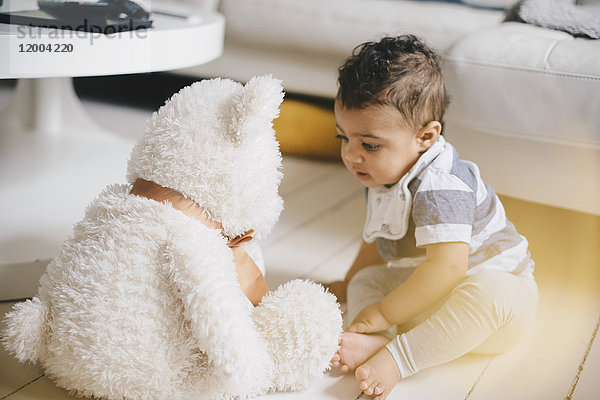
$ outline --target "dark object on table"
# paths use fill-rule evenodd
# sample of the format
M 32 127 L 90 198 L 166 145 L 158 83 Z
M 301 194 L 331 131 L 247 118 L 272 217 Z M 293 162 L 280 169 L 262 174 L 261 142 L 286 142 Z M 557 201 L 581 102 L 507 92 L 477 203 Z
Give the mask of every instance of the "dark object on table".
M 94 2 L 46 0 L 38 0 L 39 10 L 30 10 L 0 13 L 0 22 L 48 28 L 95 32 L 106 34 L 148 28 L 152 27 L 151 13 L 132 0 L 102 0 Z
M 40 10 L 44 11 L 58 19 L 77 19 L 82 20 L 86 18 L 91 21 L 108 21 L 149 19 L 150 13 L 144 9 L 141 5 L 130 0 L 101 0 L 97 2 L 69 1 L 47 0 L 38 0 L 38 5 Z

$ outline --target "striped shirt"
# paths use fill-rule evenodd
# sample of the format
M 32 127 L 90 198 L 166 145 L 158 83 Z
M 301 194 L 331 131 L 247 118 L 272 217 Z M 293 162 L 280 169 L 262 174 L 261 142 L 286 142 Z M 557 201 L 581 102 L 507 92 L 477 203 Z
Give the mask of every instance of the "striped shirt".
M 376 241 L 381 256 L 392 263 L 407 258 L 422 259 L 425 255 L 424 245 L 446 242 L 462 242 L 470 244 L 468 275 L 484 269 L 501 270 L 518 274 L 532 271 L 534 263 L 531 259 L 526 238 L 519 234 L 512 223 L 506 217 L 504 207 L 491 186 L 482 181 L 478 167 L 472 162 L 460 160 L 457 150 L 441 136 L 399 182 L 390 188 L 383 186 L 367 190 L 367 217 L 363 233 L 364 240 L 370 243 Z

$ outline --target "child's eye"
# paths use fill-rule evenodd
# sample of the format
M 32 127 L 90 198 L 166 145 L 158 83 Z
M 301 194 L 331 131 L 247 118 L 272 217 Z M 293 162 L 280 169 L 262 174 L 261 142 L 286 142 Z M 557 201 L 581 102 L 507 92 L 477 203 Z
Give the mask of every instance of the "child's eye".
M 363 147 L 369 151 L 375 151 L 379 149 L 380 145 L 376 144 L 372 144 L 366 143 L 363 142 Z
M 348 138 L 346 136 L 339 134 L 338 133 L 335 137 L 338 139 L 340 139 L 344 141 L 348 141 Z

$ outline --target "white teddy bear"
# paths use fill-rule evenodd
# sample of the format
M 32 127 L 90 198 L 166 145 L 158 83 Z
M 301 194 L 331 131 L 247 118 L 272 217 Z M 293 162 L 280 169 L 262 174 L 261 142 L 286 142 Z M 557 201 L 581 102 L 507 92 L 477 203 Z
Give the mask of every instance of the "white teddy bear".
M 280 81 L 270 76 L 252 78 L 246 85 L 223 79 L 203 80 L 181 90 L 151 117 L 129 160 L 126 185 L 109 185 L 87 209 L 83 220 L 75 225 L 73 235 L 65 242 L 41 279 L 38 296 L 17 305 L 7 314 L 3 345 L 21 361 L 40 362 L 54 383 L 79 395 L 115 399 L 217 399 L 254 397 L 271 391 L 303 389 L 326 369 L 338 345 L 342 319 L 335 297 L 313 282 L 294 280 L 267 294 L 255 308 L 239 284 L 231 237 L 248 239 L 253 229 L 259 238 L 269 233 L 283 208 L 277 188 L 281 179 L 281 158 L 271 122 L 278 114 L 283 95 Z M 176 206 L 169 196 L 160 199 L 132 193 L 140 182 L 160 188 L 190 205 L 188 209 Z M 259 254 L 250 241 L 242 246 L 257 259 Z

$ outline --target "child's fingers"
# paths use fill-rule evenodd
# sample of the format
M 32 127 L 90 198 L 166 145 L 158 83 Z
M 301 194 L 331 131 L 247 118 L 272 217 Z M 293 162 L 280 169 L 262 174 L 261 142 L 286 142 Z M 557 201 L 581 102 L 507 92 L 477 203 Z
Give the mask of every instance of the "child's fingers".
M 358 333 L 370 333 L 374 331 L 370 329 L 369 325 L 363 322 L 356 322 L 358 323 L 353 323 L 348 329 L 349 332 Z
M 358 324 L 354 323 L 348 327 L 347 330 L 348 332 L 359 333 L 357 329 L 358 329 Z

